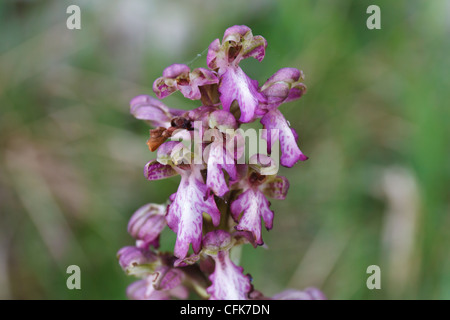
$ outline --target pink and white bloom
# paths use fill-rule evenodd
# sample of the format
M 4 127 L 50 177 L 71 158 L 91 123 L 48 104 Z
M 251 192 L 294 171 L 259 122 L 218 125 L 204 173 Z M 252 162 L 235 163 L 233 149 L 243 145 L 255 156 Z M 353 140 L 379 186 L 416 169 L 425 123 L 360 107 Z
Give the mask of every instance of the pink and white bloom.
M 192 100 L 200 100 L 204 94 L 204 96 L 208 96 L 208 91 L 213 88 L 210 86 L 217 84 L 219 80 L 213 71 L 203 68 L 198 68 L 191 71 L 187 65 L 181 64 L 174 64 L 164 69 L 162 77 L 156 79 L 153 85 L 153 90 L 159 99 L 162 99 L 179 90 L 183 95 L 185 97 Z
M 159 100 L 150 96 L 146 95 L 141 95 L 132 99 L 130 103 L 130 113 L 136 118 L 140 120 L 144 120 L 148 122 L 151 126 L 156 127 L 169 127 L 172 119 L 176 117 L 180 116 L 187 112 L 186 110 L 182 110 L 170 108 L 163 103 Z
M 208 193 L 208 189 L 204 182 L 201 174 L 199 165 L 192 165 L 187 170 L 179 169 L 181 177 L 180 184 L 171 204 L 169 205 L 166 218 L 169 227 L 177 234 L 177 238 L 174 250 L 174 254 L 179 258 L 185 258 L 192 243 L 192 248 L 195 254 L 201 250 L 202 233 L 203 227 L 203 212 L 207 213 L 211 218 L 214 226 L 218 226 L 220 219 L 220 213 L 214 200 L 214 196 Z
M 282 200 L 286 197 L 289 187 L 289 182 L 285 177 L 273 175 L 262 175 L 261 171 L 271 166 L 252 165 L 254 166 L 248 166 L 247 174 L 245 178 L 241 179 L 239 186 L 242 192 L 232 203 L 230 207 L 233 219 L 239 224 L 234 228 L 237 230 L 251 232 L 257 245 L 264 245 L 261 234 L 262 225 L 261 218 L 267 230 L 272 230 L 274 214 L 270 207 L 270 203 L 265 196 Z M 274 161 L 267 156 L 257 155 L 263 163 L 271 163 Z
M 121 249 L 117 254 L 121 266 L 126 273 L 142 279 L 131 284 L 127 290 L 127 295 L 130 299 L 137 300 L 164 300 L 173 297 L 182 299 L 186 299 L 188 295 L 188 291 L 184 284 L 185 279 L 190 275 L 181 269 L 173 267 L 174 258 L 164 254 L 159 254 L 144 248 L 129 246 Z
M 136 239 L 138 243 L 138 247 L 147 248 L 152 244 L 155 248 L 159 248 L 159 238 L 162 231 L 167 224 L 165 218 L 167 206 L 163 205 L 149 203 L 143 206 L 136 211 L 131 218 L 128 225 L 128 231 L 131 236 Z
M 289 123 L 278 109 L 281 104 L 298 99 L 306 92 L 306 86 L 302 83 L 303 79 L 303 72 L 294 68 L 284 68 L 279 70 L 267 80 L 260 90 L 266 97 L 266 103 L 262 103 L 258 106 L 257 115 L 261 117 L 260 123 L 269 131 L 278 129 L 281 149 L 281 165 L 288 167 L 292 167 L 297 161 L 304 161 L 308 159 L 299 148 L 297 144 L 298 136 L 295 131 L 291 128 Z M 269 146 L 275 141 L 268 139 Z
M 158 160 L 147 163 L 145 174 L 146 177 L 153 180 L 166 178 L 177 174 L 181 175 L 181 180 L 177 191 L 172 197 L 172 203 L 168 206 L 166 217 L 167 225 L 177 234 L 177 238 L 174 251 L 175 255 L 179 258 L 185 258 L 192 243 L 193 253 L 198 253 L 201 248 L 203 219 L 203 212 L 207 213 L 211 218 L 214 225 L 217 226 L 220 220 L 220 213 L 214 200 L 214 196 L 210 194 L 201 174 L 202 165 L 191 164 L 189 165 L 175 165 L 178 159 L 173 159 L 173 152 L 178 146 L 182 146 L 181 142 L 170 141 L 162 144 L 158 151 Z M 161 162 L 166 163 L 170 164 L 161 164 Z
M 282 114 L 277 108 L 268 112 L 262 117 L 261 122 L 268 131 L 268 136 L 274 136 L 270 134 L 270 130 L 278 130 L 279 139 L 280 141 L 281 153 L 280 162 L 282 166 L 289 167 L 293 167 L 296 162 L 300 161 L 304 161 L 308 159 L 308 157 L 304 155 L 297 145 L 298 136 L 294 130 L 290 128 L 289 124 Z M 274 140 L 269 140 L 267 144 L 272 145 Z
M 251 284 L 249 276 L 243 274 L 243 268 L 235 265 L 230 258 L 229 251 L 232 246 L 232 238 L 228 232 L 221 230 L 208 232 L 203 239 L 203 245 L 205 253 L 213 258 L 215 265 L 214 271 L 209 278 L 212 284 L 207 289 L 207 291 L 210 295 L 210 300 L 247 300 L 251 288 Z
M 239 66 L 240 61 L 251 56 L 261 62 L 265 55 L 265 51 L 267 44 L 266 40 L 261 36 L 253 36 L 251 30 L 246 26 L 234 26 L 226 29 L 221 43 L 218 38 L 210 44 L 207 57 L 207 64 L 209 68 L 217 71 L 220 80 L 219 85 L 220 100 L 224 110 L 229 111 L 232 103 L 236 100 L 239 105 L 241 114 L 239 120 L 241 122 L 249 122 L 253 120 L 255 112 L 259 104 L 266 102 L 266 98 L 258 89 L 258 82 L 249 78 Z

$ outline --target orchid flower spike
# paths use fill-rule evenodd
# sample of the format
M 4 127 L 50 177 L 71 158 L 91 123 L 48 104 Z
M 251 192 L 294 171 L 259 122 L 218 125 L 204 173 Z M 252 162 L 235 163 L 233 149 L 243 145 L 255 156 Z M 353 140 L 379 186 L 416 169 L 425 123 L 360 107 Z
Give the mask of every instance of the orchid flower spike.
M 126 274 L 139 278 L 127 288 L 127 294 L 130 299 L 187 299 L 192 289 L 201 298 L 216 300 L 277 299 L 317 300 L 326 298 L 318 288 L 288 289 L 270 298 L 254 288 L 251 278 L 234 259 L 238 247 L 250 244 L 255 248 L 264 246 L 263 233 L 274 228 L 275 215 L 269 200 L 284 200 L 287 196 L 290 184 L 287 178 L 278 174 L 279 165 L 290 168 L 307 158 L 298 146 L 298 135 L 281 111 L 281 105 L 301 98 L 306 92 L 303 72 L 295 68 L 283 68 L 277 71 L 260 86 L 257 80 L 251 79 L 239 65 L 245 58 L 253 58 L 261 62 L 264 58 L 268 43 L 263 36 L 255 35 L 249 27 L 237 24 L 225 30 L 222 40 L 216 39 L 209 45 L 205 66 L 191 70 L 188 65 L 175 63 L 164 69 L 161 76 L 154 81 L 153 90 L 157 98 L 147 95 L 139 95 L 130 101 L 130 114 L 152 126 L 147 143 L 149 150 L 155 152 L 144 168 L 144 176 L 148 181 L 160 180 L 179 176 L 178 189 L 169 196 L 167 202 L 161 204 L 149 203 L 137 209 L 129 221 L 128 230 L 136 244 L 120 249 L 117 255 L 120 265 Z M 190 110 L 169 107 L 159 100 L 173 94 L 179 94 L 187 99 L 197 101 L 198 105 Z M 172 252 L 160 252 L 160 242 L 165 230 L 177 234 Z M 256 122 L 264 130 L 254 136 L 262 140 L 247 142 L 248 135 L 242 124 Z M 253 152 L 246 152 L 265 143 L 267 147 Z

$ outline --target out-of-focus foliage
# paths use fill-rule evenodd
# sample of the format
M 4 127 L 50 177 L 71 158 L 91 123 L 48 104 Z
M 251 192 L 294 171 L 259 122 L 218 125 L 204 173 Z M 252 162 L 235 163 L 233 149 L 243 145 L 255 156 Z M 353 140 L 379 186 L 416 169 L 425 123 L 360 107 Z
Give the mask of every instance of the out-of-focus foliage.
M 153 182 L 146 182 L 141 171 L 146 162 L 156 156 L 147 150 L 148 127 L 128 114 L 128 101 L 137 94 L 151 94 L 151 84 L 171 62 L 188 63 L 194 67 L 205 66 L 205 51 L 211 41 L 222 37 L 224 29 L 235 24 L 244 24 L 268 40 L 267 57 L 261 62 L 245 60 L 242 65 L 251 77 L 262 82 L 281 67 L 288 66 L 303 69 L 309 92 L 298 101 L 282 106 L 283 113 L 300 135 L 300 147 L 311 159 L 283 172 L 288 175 L 291 187 L 286 201 L 272 201 L 275 212 L 274 229 L 263 234 L 268 250 L 244 247 L 241 259 L 245 271 L 251 274 L 256 288 L 269 296 L 287 287 L 300 289 L 311 285 L 318 286 L 332 299 L 450 298 L 450 187 L 449 103 L 450 99 L 450 0 L 316 1 L 185 1 L 107 0 L 81 1 L 0 1 L 0 297 L 30 299 L 125 299 L 125 288 L 132 280 L 122 272 L 115 257 L 117 250 L 133 241 L 126 231 L 127 221 L 135 209 L 148 202 L 164 203 L 177 186 L 178 178 Z M 79 4 L 82 14 L 82 30 L 66 29 L 66 8 L 71 4 Z M 366 286 L 366 267 L 374 264 L 381 267 L 382 289 L 370 291 Z M 73 264 L 81 266 L 81 290 L 66 289 L 66 267 Z M 382 30 L 368 30 L 366 9 L 372 3 L 381 7 Z M 177 94 L 164 101 L 177 108 L 192 108 L 197 102 L 188 103 Z M 162 249 L 173 249 L 174 234 L 165 229 L 162 240 Z

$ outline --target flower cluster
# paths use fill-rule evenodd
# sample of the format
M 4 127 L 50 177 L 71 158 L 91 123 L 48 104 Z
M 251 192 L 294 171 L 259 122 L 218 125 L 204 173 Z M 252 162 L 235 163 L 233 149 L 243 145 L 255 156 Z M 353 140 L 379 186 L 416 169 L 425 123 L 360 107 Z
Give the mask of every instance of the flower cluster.
M 193 290 L 201 297 L 212 299 L 270 299 L 253 288 L 250 275 L 244 275 L 243 268 L 236 265 L 230 257 L 230 252 L 237 246 L 248 243 L 256 247 L 264 244 L 262 237 L 262 221 L 267 231 L 272 228 L 274 217 L 268 198 L 284 200 L 290 185 L 287 178 L 277 175 L 278 162 L 273 153 L 281 151 L 279 162 L 282 166 L 291 167 L 296 163 L 307 159 L 297 145 L 298 136 L 278 108 L 281 104 L 300 98 L 306 91 L 302 72 L 293 68 L 281 68 L 261 86 L 254 80 L 248 77 L 239 65 L 241 60 L 252 57 L 260 61 L 264 59 L 267 42 L 262 36 L 254 36 L 248 26 L 232 26 L 225 31 L 222 41 L 217 39 L 210 44 L 207 56 L 207 67 L 191 70 L 189 66 L 182 64 L 173 64 L 164 70 L 161 77 L 155 80 L 152 88 L 158 99 L 145 95 L 135 97 L 131 102 L 131 113 L 138 119 L 144 120 L 154 127 L 147 142 L 149 149 L 157 152 L 157 158 L 147 163 L 144 169 L 144 176 L 149 180 L 157 180 L 179 175 L 181 179 L 177 192 L 171 195 L 167 205 L 147 204 L 136 211 L 129 222 L 128 231 L 136 240 L 136 245 L 123 248 L 118 252 L 119 263 L 126 272 L 142 279 L 128 287 L 128 297 L 134 299 L 150 299 L 187 298 L 189 290 Z M 262 139 L 266 142 L 266 152 L 258 152 L 249 156 L 245 162 L 239 161 L 245 158 L 245 138 L 239 130 L 241 124 L 259 120 L 263 127 Z M 179 90 L 185 98 L 201 101 L 201 106 L 192 110 L 182 110 L 169 108 L 160 100 Z M 274 296 L 275 299 L 323 299 L 323 294 L 315 288 L 309 288 L 304 291 L 288 290 Z M 173 254 L 158 251 L 160 234 L 167 225 L 177 235 Z M 187 149 L 182 140 L 195 139 L 195 135 L 200 140 Z

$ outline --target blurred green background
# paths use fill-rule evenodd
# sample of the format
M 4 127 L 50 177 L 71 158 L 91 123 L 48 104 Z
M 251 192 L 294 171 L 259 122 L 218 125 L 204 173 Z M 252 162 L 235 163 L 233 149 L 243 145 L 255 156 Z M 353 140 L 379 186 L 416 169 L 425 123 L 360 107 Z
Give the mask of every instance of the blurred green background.
M 134 280 L 123 273 L 116 260 L 117 249 L 134 243 L 126 231 L 127 223 L 134 210 L 149 202 L 163 203 L 176 190 L 179 178 L 153 182 L 146 181 L 142 173 L 145 163 L 156 156 L 147 150 L 148 127 L 128 114 L 129 100 L 139 94 L 152 94 L 151 84 L 171 63 L 189 63 L 193 67 L 205 66 L 206 50 L 210 42 L 222 36 L 225 29 L 235 24 L 246 24 L 269 41 L 266 56 L 262 63 L 248 59 L 241 64 L 244 70 L 261 84 L 280 67 L 296 67 L 304 71 L 309 92 L 298 101 L 284 105 L 280 108 L 300 136 L 300 147 L 311 159 L 290 169 L 282 169 L 281 174 L 289 176 L 291 187 L 286 201 L 272 201 L 275 217 L 273 231 L 262 233 L 269 250 L 245 246 L 241 260 L 245 271 L 252 274 L 255 287 L 268 295 L 290 288 L 320 287 L 330 299 L 450 299 L 450 145 L 449 141 L 450 61 L 450 1 L 439 0 L 271 1 L 227 1 L 97 0 L 93 1 L 57 0 L 51 1 L 0 1 L 0 299 L 124 299 L 126 286 Z M 66 9 L 71 3 L 81 7 L 82 30 L 68 30 Z M 381 30 L 366 29 L 367 7 L 375 3 L 381 7 Z M 81 290 L 68 290 L 66 268 L 73 263 L 81 267 Z M 381 290 L 367 290 L 368 265 L 378 265 L 381 269 Z M 198 105 L 176 94 L 164 100 L 169 106 L 188 109 Z M 163 232 L 162 248 L 171 251 L 175 238 L 169 229 Z

